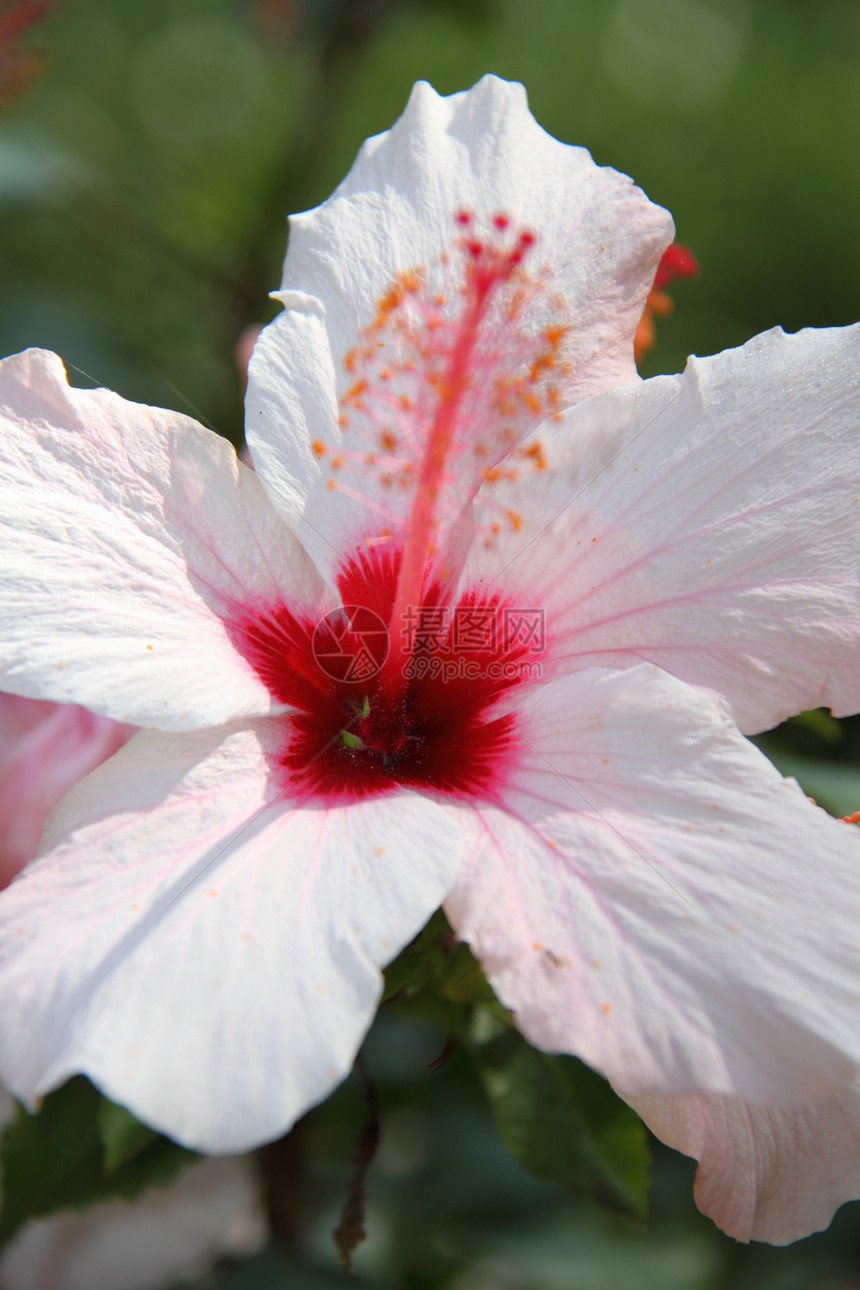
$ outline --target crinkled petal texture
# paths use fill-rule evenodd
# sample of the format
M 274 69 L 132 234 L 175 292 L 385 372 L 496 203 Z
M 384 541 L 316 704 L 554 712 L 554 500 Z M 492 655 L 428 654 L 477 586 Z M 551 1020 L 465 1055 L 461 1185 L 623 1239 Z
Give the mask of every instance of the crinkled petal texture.
M 270 504 L 259 478 L 237 462 L 233 449 L 223 439 L 181 415 L 126 402 L 108 391 L 69 388 L 61 360 L 45 351 L 29 351 L 0 363 L 0 580 L 5 592 L 0 610 L 0 686 L 20 694 L 81 703 L 94 711 L 139 725 L 186 730 L 272 710 L 269 692 L 231 642 L 230 623 L 260 601 L 312 605 L 321 588 L 312 565 Z
M 636 379 L 632 341 L 659 258 L 674 233 L 671 219 L 624 176 L 596 165 L 586 151 L 559 143 L 540 128 L 529 113 L 523 87 L 488 76 L 467 92 L 441 99 L 426 83 L 417 84 L 402 117 L 391 130 L 366 142 L 349 174 L 330 199 L 313 211 L 293 217 L 281 296 L 286 311 L 261 335 L 250 366 L 246 430 L 255 463 L 286 516 L 321 566 L 330 566 L 376 523 L 402 524 L 406 500 L 378 489 L 366 470 L 359 484 L 348 475 L 336 508 L 327 494 L 330 454 L 321 462 L 311 447 L 316 439 L 354 455 L 378 452 L 375 417 L 341 435 L 338 400 L 366 373 L 343 366 L 400 275 L 416 272 L 435 291 L 456 240 L 456 212 L 471 212 L 477 233 L 488 228 L 497 213 L 538 238 L 528 263 L 544 304 L 530 313 L 532 328 L 561 328 L 565 363 L 558 394 L 562 405 Z
M 790 1108 L 761 1107 L 726 1097 L 626 1098 L 657 1136 L 671 1146 L 699 1160 L 694 1197 L 700 1209 L 730 1235 L 741 1241 L 758 1240 L 782 1246 L 827 1227 L 840 1204 L 860 1196 L 860 1081 L 855 1077 L 847 1087 L 813 1104 Z
M 476 543 L 466 579 L 481 582 L 503 577 L 505 588 L 546 609 L 554 665 L 565 671 L 591 666 L 622 668 L 648 660 L 688 682 L 710 688 L 727 697 L 742 730 L 759 732 L 804 709 L 827 704 L 843 715 L 860 709 L 860 559 L 860 326 L 788 335 L 777 329 L 713 358 L 691 360 L 683 376 L 657 378 L 573 409 L 539 435 L 551 468 L 498 491 L 498 498 L 519 511 L 522 529 L 489 551 Z
M 133 733 L 133 728 L 96 715 L 76 705 L 66 705 L 23 698 L 12 694 L 0 693 L 0 888 L 5 886 L 34 857 L 46 818 L 68 788 L 120 748 Z
M 577 1054 L 631 1095 L 719 1093 L 777 1105 L 815 1100 L 849 1077 L 860 1054 L 860 943 L 856 915 L 860 893 L 860 837 L 813 805 L 739 734 L 727 714 L 708 695 L 647 665 L 624 672 L 586 671 L 545 685 L 525 698 L 517 721 L 524 755 L 498 807 L 477 809 L 485 834 L 445 903 L 452 924 L 472 946 L 527 1039 L 544 1049 Z
M 4 892 L 0 952 L 0 988 L 6 1001 L 0 1047 L 0 1081 L 27 1103 L 76 1072 L 86 1073 L 111 1097 L 182 1143 L 214 1154 L 243 1150 L 280 1135 L 306 1108 L 324 1098 L 349 1070 L 380 996 L 380 970 L 422 927 L 453 881 L 467 838 L 452 810 L 409 793 L 327 809 L 291 799 L 280 768 L 289 718 L 268 718 L 254 724 L 178 734 L 142 731 L 119 754 L 70 791 L 48 823 L 43 845 L 52 848 Z

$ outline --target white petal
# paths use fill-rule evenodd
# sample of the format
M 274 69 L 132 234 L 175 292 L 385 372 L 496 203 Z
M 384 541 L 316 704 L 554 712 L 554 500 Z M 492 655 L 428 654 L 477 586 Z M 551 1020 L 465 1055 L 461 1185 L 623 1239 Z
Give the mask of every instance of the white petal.
M 518 720 L 524 756 L 494 809 L 481 809 L 485 840 L 463 871 L 446 905 L 455 928 L 472 946 L 527 1039 L 546 1049 L 577 1054 L 631 1094 L 714 1092 L 785 1104 L 821 1096 L 850 1071 L 860 1055 L 860 951 L 856 914 L 860 892 L 860 840 L 852 829 L 819 811 L 746 740 L 709 696 L 645 665 L 619 674 L 590 669 L 526 695 Z
M 846 1089 L 812 1105 L 782 1109 L 756 1106 L 727 1097 L 626 1098 L 660 1139 L 699 1160 L 694 1197 L 699 1208 L 727 1233 L 741 1241 L 755 1240 L 784 1245 L 827 1227 L 837 1207 L 849 1200 L 860 1198 L 860 1081 L 856 1077 Z
M 860 326 L 787 335 L 775 329 L 737 350 L 691 363 L 681 378 L 656 378 L 635 389 L 596 399 L 565 414 L 563 426 L 545 426 L 539 437 L 554 468 L 524 479 L 500 499 L 519 510 L 522 527 L 491 554 L 477 545 L 467 579 L 503 577 L 506 590 L 515 587 L 546 608 L 551 654 L 564 670 L 589 666 L 626 667 L 647 659 L 688 682 L 712 688 L 729 699 L 740 727 L 751 734 L 803 709 L 827 704 L 843 715 L 860 709 L 860 348 Z
M 70 389 L 60 359 L 43 351 L 30 351 L 0 363 L 0 682 L 5 689 L 33 697 L 79 702 L 93 710 L 133 724 L 189 728 L 272 711 L 272 700 L 256 673 L 231 644 L 229 623 L 261 604 L 310 605 L 319 592 L 311 564 L 270 505 L 259 478 L 239 464 L 229 443 L 182 415 L 126 402 L 109 391 Z
M 672 234 L 672 221 L 621 174 L 595 165 L 586 150 L 561 144 L 543 131 L 529 114 L 523 87 L 488 76 L 470 91 L 441 99 L 426 83 L 416 85 L 405 112 L 393 129 L 366 142 L 348 176 L 329 200 L 314 210 L 292 218 L 281 298 L 287 310 L 262 334 L 250 366 L 247 406 L 248 435 L 254 462 L 303 542 L 324 568 L 374 526 L 397 527 L 403 516 L 403 498 L 379 488 L 368 468 L 360 475 L 344 473 L 345 484 L 371 502 L 328 491 L 329 469 L 310 450 L 313 439 L 350 453 L 378 452 L 373 420 L 342 435 L 337 425 L 338 401 L 355 379 L 342 366 L 399 274 L 421 269 L 432 279 L 441 255 L 449 253 L 456 237 L 455 213 L 467 209 L 481 223 L 500 213 L 537 236 L 532 261 L 548 271 L 540 286 L 546 304 L 540 326 L 563 325 L 566 370 L 560 388 L 562 405 L 636 379 L 631 342 L 659 259 Z
M 4 1021 L 0 1042 L 0 1080 L 27 1102 L 79 1071 L 145 1121 L 191 1147 L 217 1153 L 242 1150 L 278 1136 L 306 1109 L 323 1098 L 347 1073 L 376 1009 L 384 965 L 418 932 L 448 891 L 466 844 L 453 811 L 407 792 L 330 810 L 291 798 L 278 762 L 287 745 L 287 718 L 272 718 L 253 725 L 175 735 L 141 732 L 118 755 L 72 789 L 49 821 L 43 845 L 54 848 L 0 895 L 0 991 Z
M 178 1278 L 197 1277 L 219 1257 L 251 1253 L 264 1243 L 264 1222 L 253 1165 L 249 1157 L 196 1161 L 171 1186 L 150 1190 L 133 1201 L 113 1200 L 76 1213 L 64 1213 L 28 1224 L 0 1256 L 0 1274 L 5 1290 L 137 1290 L 157 1290 Z

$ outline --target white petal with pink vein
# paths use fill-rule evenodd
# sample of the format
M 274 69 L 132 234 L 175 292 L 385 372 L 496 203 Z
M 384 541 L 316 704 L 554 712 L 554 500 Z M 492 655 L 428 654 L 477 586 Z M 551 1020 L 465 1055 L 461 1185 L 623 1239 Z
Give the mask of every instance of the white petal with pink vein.
M 321 593 L 311 562 L 273 510 L 260 480 L 239 462 L 227 441 L 180 414 L 129 403 L 109 391 L 70 389 L 60 359 L 43 351 L 31 351 L 0 362 L 0 577 L 5 588 L 0 633 L 0 686 L 20 694 L 78 703 L 117 720 L 172 729 L 188 729 L 272 710 L 271 696 L 231 642 L 224 619 L 266 596 L 309 606 Z
M 494 488 L 496 502 L 516 509 L 522 525 L 517 533 L 502 532 L 491 548 L 475 543 L 463 579 L 504 588 L 545 606 L 553 637 L 553 668 L 564 672 L 590 666 L 625 668 L 647 659 L 686 681 L 710 688 L 728 698 L 741 728 L 750 733 L 766 729 L 806 707 L 831 706 L 843 715 L 860 709 L 860 552 L 860 330 L 860 326 L 787 335 L 776 329 L 719 356 L 691 360 L 683 376 L 654 378 L 636 388 L 593 399 L 540 431 L 539 440 L 547 470 Z
M 631 1094 L 713 1092 L 779 1105 L 824 1096 L 860 1063 L 860 929 L 860 836 L 816 807 L 737 731 L 727 714 L 710 697 L 646 664 L 622 673 L 589 670 L 544 686 L 523 699 L 517 722 L 522 759 L 495 807 L 474 806 L 485 833 L 445 903 L 454 927 L 471 945 L 526 1038 L 543 1049 L 577 1054 Z
M 455 810 L 410 792 L 327 810 L 292 798 L 278 767 L 284 744 L 283 720 L 183 734 L 139 733 L 118 755 L 72 789 L 49 822 L 44 843 L 49 852 L 5 892 L 0 957 L 5 1022 L 0 1039 L 0 1081 L 27 1103 L 83 1069 L 108 1096 L 187 1145 L 218 1153 L 242 1150 L 273 1138 L 344 1078 L 375 1011 L 381 988 L 380 969 L 419 931 L 448 891 L 468 842 Z

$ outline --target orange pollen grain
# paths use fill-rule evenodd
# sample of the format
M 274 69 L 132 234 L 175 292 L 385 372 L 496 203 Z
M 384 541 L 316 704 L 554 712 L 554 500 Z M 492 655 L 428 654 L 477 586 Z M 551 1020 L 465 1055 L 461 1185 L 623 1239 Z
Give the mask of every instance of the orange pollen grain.
M 568 314 L 565 300 L 552 292 L 552 265 L 533 265 L 530 251 L 537 238 L 502 212 L 485 215 L 465 209 L 453 212 L 454 230 L 450 248 L 427 264 L 397 274 L 379 296 L 342 363 L 347 375 L 340 401 L 341 425 L 351 431 L 337 457 L 326 448 L 326 462 L 331 471 L 343 466 L 373 475 L 373 483 L 351 491 L 344 483 L 335 485 L 386 514 L 396 507 L 403 549 L 392 617 L 407 603 L 418 603 L 435 557 L 445 551 L 446 528 L 469 494 L 479 496 L 477 526 L 490 534 L 523 527 L 520 516 L 479 492 L 481 484 L 494 485 L 517 479 L 519 454 L 540 471 L 547 467 L 542 445 L 533 442 L 520 454 L 517 445 L 543 420 L 566 404 Z M 404 661 L 402 649 L 393 649 L 380 682 L 393 691 Z M 414 492 L 405 513 L 399 496 L 379 505 L 372 500 L 372 488 Z M 489 509 L 502 523 L 483 523 Z
M 546 469 L 547 465 L 545 453 L 542 445 L 539 441 L 535 441 L 519 449 L 519 455 L 524 458 L 531 461 L 536 470 L 542 471 Z
M 516 479 L 516 470 L 510 467 L 501 465 L 491 468 L 486 468 L 481 471 L 481 477 L 485 483 L 491 484 L 503 481 L 512 481 Z

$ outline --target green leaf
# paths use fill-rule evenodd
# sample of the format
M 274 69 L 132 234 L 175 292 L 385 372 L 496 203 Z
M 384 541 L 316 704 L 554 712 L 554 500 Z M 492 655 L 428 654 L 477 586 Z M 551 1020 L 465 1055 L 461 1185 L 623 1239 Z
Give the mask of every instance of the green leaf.
M 450 934 L 450 927 L 443 913 L 440 909 L 432 917 L 422 931 L 385 970 L 385 983 L 382 1003 L 403 992 L 411 994 L 423 988 L 428 977 L 428 953 L 439 949 L 444 938 Z
M 457 943 L 449 953 L 442 967 L 439 978 L 442 991 L 446 998 L 457 1004 L 476 1003 L 480 1002 L 489 1004 L 495 1001 L 481 967 L 465 943 Z
M 8 1241 L 26 1221 L 62 1210 L 82 1208 L 113 1197 L 132 1198 L 150 1187 L 168 1184 L 181 1168 L 197 1156 L 135 1121 L 129 1112 L 106 1101 L 85 1077 L 77 1077 L 45 1098 L 36 1115 L 20 1108 L 0 1139 L 0 1161 L 2 1165 L 2 1203 L 0 1207 L 0 1245 Z
M 483 1004 L 490 1008 L 497 1007 L 494 997 L 480 966 L 465 943 L 458 942 L 442 910 L 433 916 L 424 929 L 386 970 L 383 1002 L 400 993 L 415 995 L 421 993 L 447 1005 Z
M 805 792 L 827 811 L 838 817 L 850 815 L 860 808 L 860 769 L 848 762 L 838 762 L 815 759 L 783 752 L 768 744 L 763 748 L 768 757 L 784 775 L 796 778 Z
M 349 1285 L 360 1286 L 360 1281 L 352 1280 L 341 1274 L 302 1265 L 270 1247 L 246 1259 L 226 1260 L 202 1282 L 197 1279 L 172 1286 L 172 1290 L 342 1290 Z
M 102 1098 L 98 1113 L 98 1126 L 104 1152 L 104 1171 L 109 1174 L 138 1156 L 158 1138 L 158 1134 L 137 1120 L 127 1109 Z
M 483 1010 L 476 1010 L 468 1043 L 505 1146 L 522 1168 L 537 1178 L 555 1182 L 614 1211 L 639 1219 L 646 1217 L 649 1154 L 646 1130 L 639 1119 L 614 1093 L 608 1083 L 574 1058 L 544 1054 L 530 1047 L 520 1035 Z
M 803 712 L 789 719 L 789 725 L 809 732 L 825 744 L 835 744 L 841 741 L 843 734 L 842 728 L 839 722 L 827 709 L 820 708 Z

